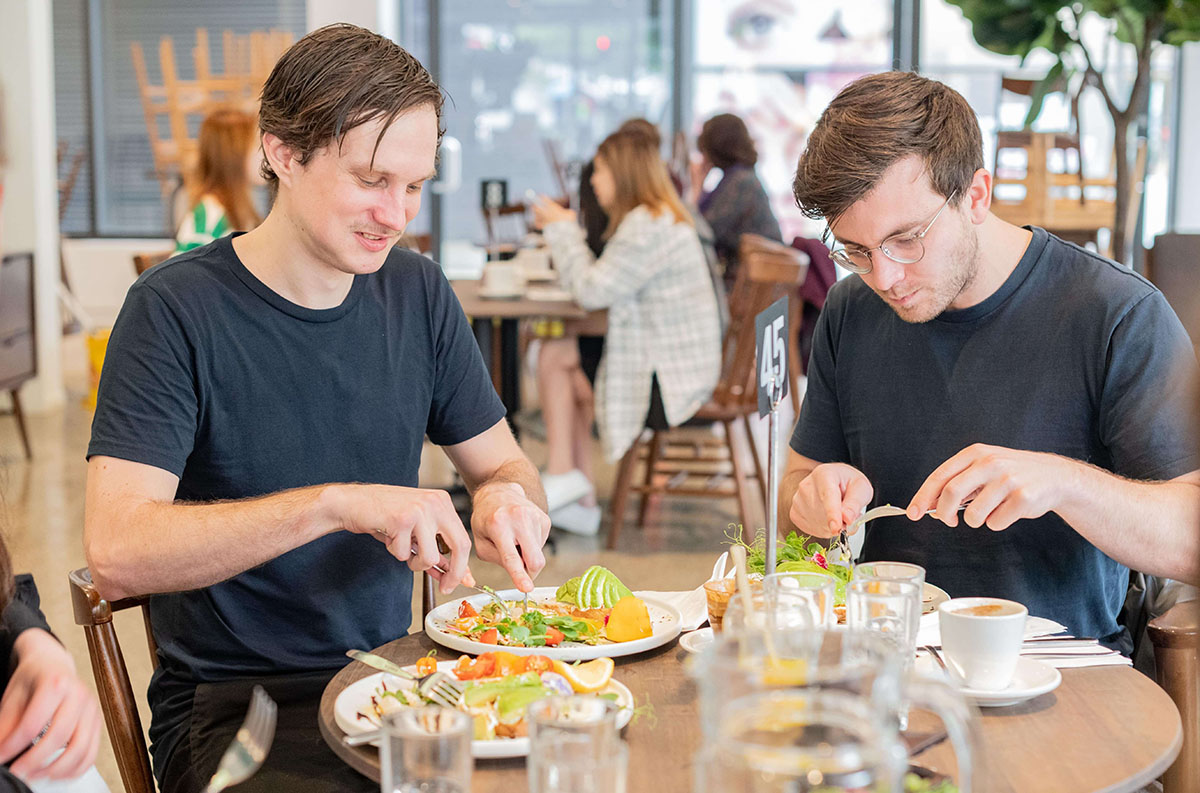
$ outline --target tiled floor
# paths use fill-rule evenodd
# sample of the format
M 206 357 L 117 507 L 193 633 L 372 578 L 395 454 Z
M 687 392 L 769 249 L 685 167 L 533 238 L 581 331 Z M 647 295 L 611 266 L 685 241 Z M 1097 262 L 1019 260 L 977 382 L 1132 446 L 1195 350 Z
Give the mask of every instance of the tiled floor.
M 34 455 L 33 462 L 24 461 L 13 418 L 0 415 L 0 522 L 19 571 L 32 571 L 39 583 L 45 613 L 61 639 L 72 652 L 81 675 L 90 682 L 91 675 L 84 635 L 74 624 L 66 579 L 68 571 L 84 565 L 81 537 L 86 467 L 84 457 L 92 415 L 81 406 L 87 382 L 81 338 L 77 336 L 66 338 L 66 378 L 70 391 L 66 408 L 59 412 L 29 417 Z M 586 538 L 555 533 L 557 544 L 538 583 L 556 584 L 596 563 L 610 567 L 634 589 L 672 590 L 695 587 L 708 576 L 714 557 L 721 551 L 725 527 L 736 518 L 733 502 L 673 499 L 653 507 L 644 532 L 628 521 L 617 552 L 603 551 L 604 535 Z M 149 680 L 150 666 L 140 614 L 128 611 L 116 614 L 116 625 L 136 691 L 140 696 Z M 96 764 L 114 792 L 123 789 L 106 735 Z M 505 576 L 499 569 L 476 561 L 472 568 L 481 582 L 496 586 L 505 584 Z M 532 432 L 525 434 L 527 450 L 535 462 L 541 462 L 542 449 Z M 613 472 L 611 466 L 599 465 L 600 493 L 609 493 Z M 144 726 L 149 721 L 143 698 L 142 715 Z

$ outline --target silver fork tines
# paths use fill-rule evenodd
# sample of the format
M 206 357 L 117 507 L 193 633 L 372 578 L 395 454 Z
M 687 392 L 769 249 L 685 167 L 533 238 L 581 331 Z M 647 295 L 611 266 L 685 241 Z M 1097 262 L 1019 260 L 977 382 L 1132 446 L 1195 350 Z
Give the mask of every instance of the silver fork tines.
M 271 747 L 275 733 L 278 707 L 261 686 L 256 685 L 245 720 L 219 762 L 218 768 L 205 789 L 205 793 L 216 793 L 228 787 L 245 781 L 261 767 Z
M 445 707 L 456 708 L 461 700 L 464 690 L 463 685 L 444 672 L 437 671 L 421 679 L 417 688 L 417 693 L 423 698 Z

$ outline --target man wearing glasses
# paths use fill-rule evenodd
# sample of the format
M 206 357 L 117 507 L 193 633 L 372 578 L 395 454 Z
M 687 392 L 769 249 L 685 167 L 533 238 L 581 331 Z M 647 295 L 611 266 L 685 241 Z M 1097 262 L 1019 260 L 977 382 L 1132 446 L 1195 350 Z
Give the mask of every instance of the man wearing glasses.
M 809 536 L 836 537 L 867 505 L 891 504 L 907 507 L 907 516 L 875 520 L 867 526 L 861 558 L 911 561 L 927 568 L 927 579 L 956 596 L 995 595 L 1025 603 L 1032 614 L 1056 619 L 1076 635 L 1099 637 L 1128 648 L 1115 619 L 1125 598 L 1129 569 L 1185 580 L 1200 580 L 1200 474 L 1190 414 L 1196 360 L 1186 332 L 1158 289 L 1128 269 L 1060 240 L 1042 229 L 1016 227 L 989 213 L 993 177 L 983 167 L 981 136 L 974 113 L 961 95 L 941 84 L 910 73 L 891 72 L 862 78 L 844 89 L 823 113 L 799 162 L 793 188 L 798 204 L 809 217 L 826 219 L 835 242 L 834 261 L 855 274 L 834 286 L 818 323 L 805 395 L 781 488 L 781 515 Z

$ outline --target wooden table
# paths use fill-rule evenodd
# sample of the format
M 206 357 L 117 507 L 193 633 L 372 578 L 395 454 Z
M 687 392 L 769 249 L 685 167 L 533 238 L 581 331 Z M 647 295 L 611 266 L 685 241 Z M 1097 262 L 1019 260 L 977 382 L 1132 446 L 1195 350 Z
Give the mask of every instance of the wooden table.
M 507 410 L 511 421 L 520 408 L 520 375 L 519 320 L 546 317 L 567 320 L 583 320 L 592 315 L 572 300 L 560 301 L 537 301 L 526 298 L 502 299 L 483 298 L 479 295 L 480 285 L 479 280 L 457 280 L 450 283 L 465 313 L 471 320 L 475 336 L 498 393 Z M 494 323 L 499 324 L 499 335 L 495 333 Z
M 1182 740 L 1181 720 L 1171 700 L 1154 682 L 1129 667 L 1063 669 L 1063 683 L 1056 691 L 1014 707 L 982 710 L 981 729 L 989 770 L 983 789 L 991 793 L 1091 793 L 1095 791 L 1135 791 L 1160 775 L 1176 757 Z M 687 653 L 674 642 L 664 648 L 629 659 L 616 659 L 615 676 L 632 690 L 637 705 L 652 704 L 655 719 L 638 719 L 623 731 L 629 749 L 628 790 L 688 793 L 692 790 L 692 762 L 701 740 L 697 708 L 697 689 L 681 665 Z M 359 772 L 374 780 L 379 778 L 378 751 L 371 747 L 347 748 L 333 716 L 334 700 L 350 684 L 375 672 L 355 662 L 337 674 L 323 693 L 319 711 L 320 732 L 333 751 Z M 476 793 L 505 793 L 527 789 L 524 759 L 477 761 L 473 788 Z M 391 642 L 374 652 L 403 664 L 410 664 L 436 646 L 423 632 Z M 953 754 L 945 742 L 916 757 L 921 765 L 943 772 L 953 771 Z M 453 658 L 455 653 L 442 649 L 443 657 Z

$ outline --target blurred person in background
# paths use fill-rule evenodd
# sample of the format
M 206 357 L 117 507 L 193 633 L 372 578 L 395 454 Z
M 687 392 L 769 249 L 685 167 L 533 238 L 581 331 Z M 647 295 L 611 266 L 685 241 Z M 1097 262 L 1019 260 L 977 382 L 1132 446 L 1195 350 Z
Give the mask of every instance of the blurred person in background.
M 608 328 L 595 386 L 595 412 L 606 459 L 618 461 L 645 427 L 663 430 L 687 421 L 711 395 L 720 373 L 720 322 L 716 296 L 700 238 L 690 215 L 673 186 L 653 138 L 637 130 L 614 132 L 599 147 L 589 183 L 608 218 L 602 254 L 595 256 L 574 213 L 544 198 L 534 206 L 535 222 L 542 230 L 563 284 L 585 310 L 608 309 Z M 582 534 L 596 534 L 601 519 L 587 467 L 591 446 L 591 391 L 574 343 L 551 345 L 539 354 L 539 384 L 547 433 L 548 461 L 543 477 L 553 525 Z
M 736 281 L 739 243 L 742 233 L 752 233 L 778 241 L 783 241 L 779 224 L 771 210 L 768 196 L 754 170 L 759 154 L 743 120 L 738 116 L 726 113 L 715 116 L 706 121 L 697 140 L 700 158 L 691 164 L 689 199 L 696 206 L 713 231 L 716 251 L 724 269 L 723 277 L 726 290 L 730 290 Z M 723 175 L 717 186 L 710 192 L 703 192 L 703 185 L 712 168 L 720 169 Z
M 205 245 L 234 231 L 247 231 L 254 228 L 262 221 L 254 204 L 253 188 L 263 183 L 260 173 L 262 158 L 259 143 L 257 119 L 251 114 L 235 108 L 221 108 L 209 114 L 202 123 L 198 139 L 198 155 L 195 167 L 185 180 L 190 208 L 176 232 L 176 254 Z
M 93 766 L 100 740 L 100 712 L 97 698 L 77 675 L 73 658 L 54 635 L 41 610 L 38 590 L 31 574 L 14 575 L 5 537 L 0 535 L 0 720 L 0 793 L 107 793 L 108 789 Z M 7 155 L 4 116 L 4 91 L 0 85 L 0 206 L 2 202 Z M 0 501 L 0 527 L 5 526 L 3 505 Z

